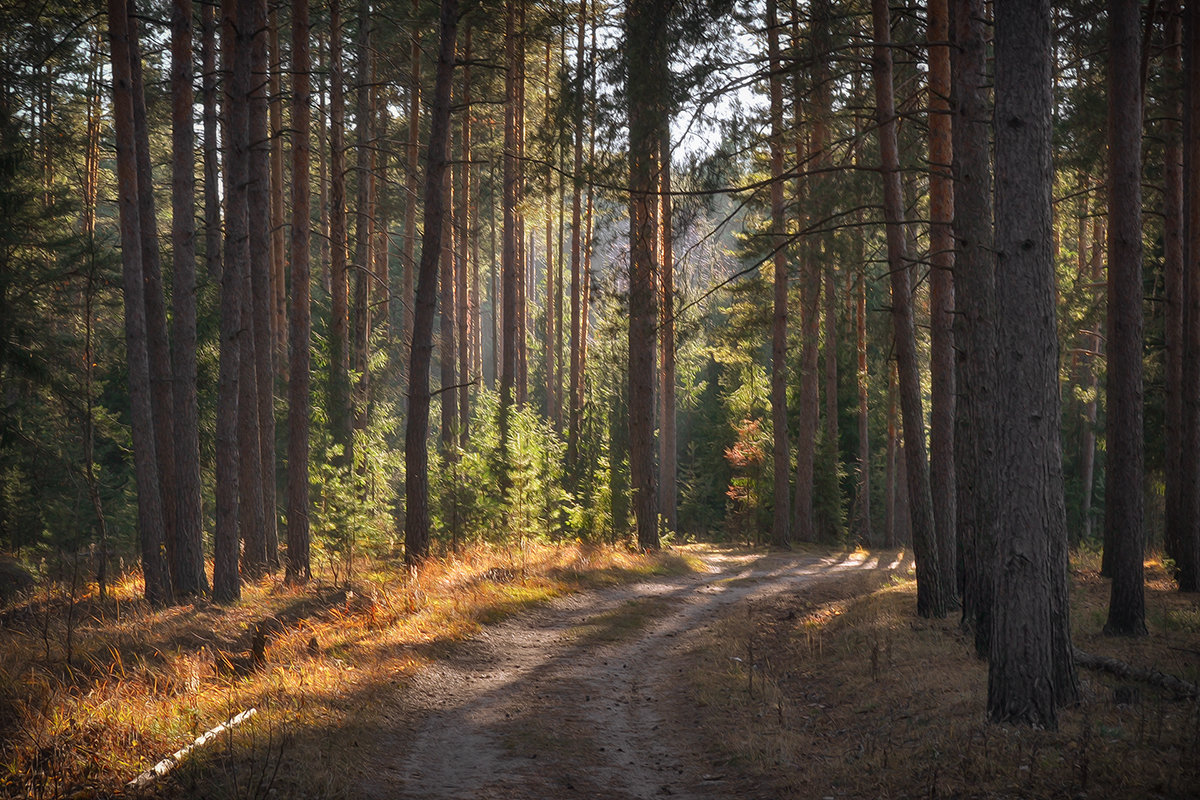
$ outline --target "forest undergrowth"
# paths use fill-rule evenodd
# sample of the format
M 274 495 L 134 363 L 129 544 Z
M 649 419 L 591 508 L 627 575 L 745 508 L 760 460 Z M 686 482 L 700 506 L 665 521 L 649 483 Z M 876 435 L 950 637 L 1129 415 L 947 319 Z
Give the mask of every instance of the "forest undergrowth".
M 73 596 L 58 588 L 46 589 L 0 611 L 0 797 L 79 798 L 203 791 L 207 797 L 346 796 L 351 780 L 339 733 L 352 728 L 355 716 L 378 708 L 381 692 L 391 692 L 418 668 L 484 625 L 566 592 L 691 569 L 687 557 L 668 552 L 644 556 L 621 547 L 527 543 L 505 547 L 481 545 L 429 561 L 419 571 L 404 570 L 401 560 L 362 560 L 353 579 L 294 587 L 270 577 L 244 585 L 241 602 L 225 607 L 202 601 L 155 611 L 142 598 L 139 577 L 130 574 L 101 601 L 94 586 L 82 587 Z M 209 729 L 252 707 L 257 714 L 185 759 L 176 771 L 136 793 L 124 785 Z
M 987 662 L 975 657 L 971 638 L 961 630 L 957 614 L 940 621 L 915 617 L 916 585 L 909 575 L 877 570 L 827 578 L 745 606 L 713 628 L 697 647 L 689 684 L 692 697 L 703 707 L 712 741 L 723 742 L 727 768 L 756 774 L 783 798 L 1089 798 L 1194 798 L 1200 782 L 1200 701 L 1082 668 L 1083 703 L 1063 712 L 1058 732 L 996 725 L 986 722 Z M 1099 576 L 1099 557 L 1085 552 L 1074 557 L 1071 575 L 1073 640 L 1079 649 L 1178 677 L 1195 685 L 1200 679 L 1200 600 L 1177 592 L 1160 560 L 1147 560 L 1147 638 L 1103 636 L 1110 583 Z

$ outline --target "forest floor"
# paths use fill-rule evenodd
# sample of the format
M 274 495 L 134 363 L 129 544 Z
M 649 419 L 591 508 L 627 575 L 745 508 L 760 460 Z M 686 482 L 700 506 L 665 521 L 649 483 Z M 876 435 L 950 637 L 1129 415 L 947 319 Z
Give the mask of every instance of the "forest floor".
M 725 798 L 748 800 L 819 798 L 1200 797 L 1200 704 L 1150 686 L 1081 669 L 1083 702 L 1063 712 L 1058 732 L 989 725 L 985 720 L 986 670 L 955 620 L 918 620 L 910 559 L 901 551 L 760 550 L 689 544 L 652 557 L 576 546 L 476 552 L 437 562 L 422 574 L 361 574 L 353 590 L 312 587 L 301 591 L 264 580 L 234 609 L 198 605 L 158 612 L 129 603 L 116 621 L 83 602 L 91 620 L 76 635 L 74 668 L 62 668 L 61 634 L 44 627 L 45 658 L 27 653 L 38 641 L 38 606 L 10 608 L 0 634 L 0 796 L 38 796 L 449 798 Z M 1160 563 L 1148 562 L 1147 616 L 1152 635 L 1134 641 L 1101 636 L 1108 591 L 1093 555 L 1077 554 L 1072 571 L 1072 625 L 1078 648 L 1197 682 L 1200 678 L 1200 601 L 1173 591 Z M 122 788 L 125 781 L 214 723 L 250 706 L 261 712 L 140 792 Z M 260 664 L 246 651 L 265 618 L 272 632 Z

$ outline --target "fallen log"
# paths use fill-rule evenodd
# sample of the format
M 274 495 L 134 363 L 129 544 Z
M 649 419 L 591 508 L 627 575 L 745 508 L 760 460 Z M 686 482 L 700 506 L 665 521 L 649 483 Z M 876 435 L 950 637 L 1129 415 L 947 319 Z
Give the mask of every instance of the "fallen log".
M 223 732 L 230 729 L 253 716 L 258 712 L 253 707 L 244 711 L 197 737 L 193 743 L 182 748 L 159 762 L 127 783 L 127 788 L 142 788 L 158 777 L 164 776 L 178 765 L 191 752 L 209 743 Z
M 1126 679 L 1139 681 L 1171 691 L 1183 697 L 1194 699 L 1200 698 L 1200 686 L 1158 670 L 1139 668 L 1113 658 L 1090 654 L 1074 647 L 1074 656 L 1076 663 L 1083 667 L 1106 672 Z

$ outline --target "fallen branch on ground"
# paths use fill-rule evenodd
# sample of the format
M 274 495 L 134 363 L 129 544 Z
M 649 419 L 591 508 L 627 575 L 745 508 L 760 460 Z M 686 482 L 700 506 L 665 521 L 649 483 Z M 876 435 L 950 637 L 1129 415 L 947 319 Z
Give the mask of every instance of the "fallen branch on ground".
M 1186 698 L 1200 698 L 1200 689 L 1197 685 L 1157 670 L 1138 668 L 1116 659 L 1089 654 L 1075 647 L 1074 652 L 1075 661 L 1081 666 L 1110 673 L 1122 678 L 1141 681 L 1173 692 Z
M 195 739 L 193 743 L 182 748 L 159 762 L 150 769 L 142 773 L 128 783 L 126 788 L 142 788 L 158 777 L 164 776 L 178 765 L 182 759 L 194 750 L 205 745 L 217 737 L 221 733 L 233 727 L 258 713 L 255 708 L 249 708 L 208 731 Z

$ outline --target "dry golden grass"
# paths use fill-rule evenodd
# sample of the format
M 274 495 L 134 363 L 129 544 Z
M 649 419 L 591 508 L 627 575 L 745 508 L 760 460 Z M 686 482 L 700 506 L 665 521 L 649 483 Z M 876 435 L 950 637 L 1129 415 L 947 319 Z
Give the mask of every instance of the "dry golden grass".
M 364 716 L 378 716 L 382 698 L 443 648 L 475 632 L 481 625 L 574 589 L 689 568 L 679 555 L 642 556 L 619 548 L 527 544 L 510 548 L 480 547 L 432 561 L 416 572 L 376 561 L 348 588 L 316 583 L 297 589 L 270 577 L 243 587 L 243 600 L 229 607 L 203 602 L 155 611 L 136 598 L 141 587 L 134 576 L 112 589 L 109 601 L 101 603 L 90 586 L 74 604 L 71 660 L 66 653 L 66 619 L 70 603 L 48 590 L 0 614 L 0 797 L 95 797 L 121 793 L 125 783 L 204 731 L 248 707 L 260 714 L 189 758 L 170 777 L 155 782 L 149 792 L 168 796 L 241 797 L 354 795 L 345 751 Z M 255 664 L 251 654 L 256 628 L 270 629 L 264 663 Z
M 691 682 L 695 700 L 705 706 L 711 739 L 725 743 L 724 755 L 735 768 L 756 774 L 785 798 L 901 798 L 924 797 L 991 798 L 1196 798 L 1200 791 L 1200 706 L 1147 686 L 1129 684 L 1095 672 L 1081 671 L 1084 703 L 1062 713 L 1058 732 L 990 725 L 984 720 L 987 664 L 976 659 L 956 620 L 932 621 L 915 618 L 915 586 L 909 572 L 877 571 L 827 579 L 757 604 L 727 620 L 699 646 Z M 1200 677 L 1200 605 L 1196 597 L 1174 593 L 1160 562 L 1148 562 L 1147 608 L 1151 635 L 1141 639 L 1115 639 L 1101 634 L 1108 598 L 1108 582 L 1099 578 L 1094 559 L 1075 564 L 1072 590 L 1074 639 L 1082 649 L 1171 673 L 1195 683 Z M 1135 702 L 1118 706 L 1113 691 L 1120 686 Z

